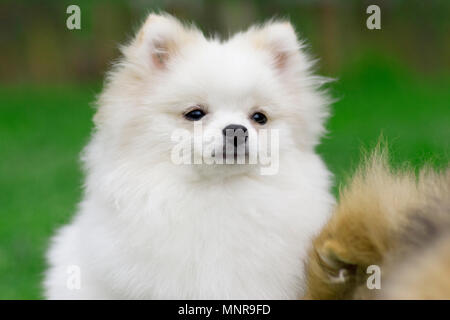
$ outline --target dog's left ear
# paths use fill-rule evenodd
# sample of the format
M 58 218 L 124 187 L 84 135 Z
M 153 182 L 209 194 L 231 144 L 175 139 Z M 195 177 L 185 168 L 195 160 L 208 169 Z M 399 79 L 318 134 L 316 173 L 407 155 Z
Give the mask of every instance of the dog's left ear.
M 296 63 L 295 59 L 299 57 L 301 46 L 299 42 L 295 31 L 291 23 L 283 21 L 281 22 L 270 22 L 257 29 L 251 29 L 248 31 L 254 44 L 257 48 L 269 51 L 273 58 L 273 63 L 276 68 L 281 71 L 289 70 L 291 64 Z
M 158 70 L 165 69 L 170 60 L 178 54 L 182 53 L 184 45 L 197 40 L 202 37 L 201 33 L 193 27 L 185 26 L 175 18 L 167 14 L 150 14 L 143 25 L 135 38 L 133 46 L 146 56 L 144 61 L 147 61 L 150 68 Z

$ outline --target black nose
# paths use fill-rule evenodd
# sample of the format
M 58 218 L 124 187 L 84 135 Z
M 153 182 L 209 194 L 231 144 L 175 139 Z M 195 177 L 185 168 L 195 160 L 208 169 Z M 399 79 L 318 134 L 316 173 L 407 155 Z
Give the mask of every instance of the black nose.
M 230 124 L 223 129 L 223 134 L 225 138 L 231 142 L 232 141 L 234 142 L 234 146 L 237 147 L 237 145 L 241 144 L 246 142 L 248 135 L 248 131 L 246 127 L 242 125 L 232 124 Z

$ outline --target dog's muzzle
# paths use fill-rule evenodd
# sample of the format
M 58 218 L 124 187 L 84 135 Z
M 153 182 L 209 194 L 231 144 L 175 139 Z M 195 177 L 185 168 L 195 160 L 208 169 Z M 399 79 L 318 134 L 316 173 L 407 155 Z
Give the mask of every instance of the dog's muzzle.
M 223 152 L 224 156 L 233 155 L 234 157 L 243 155 L 244 156 L 248 154 L 248 131 L 246 127 L 242 125 L 234 124 L 230 124 L 225 127 L 222 131 L 224 140 L 223 148 Z

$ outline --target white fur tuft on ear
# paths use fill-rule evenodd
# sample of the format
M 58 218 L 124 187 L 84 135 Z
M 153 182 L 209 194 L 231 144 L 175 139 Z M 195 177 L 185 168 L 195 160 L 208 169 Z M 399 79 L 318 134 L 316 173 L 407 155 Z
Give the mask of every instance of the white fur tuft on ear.
M 274 61 L 274 65 L 281 70 L 286 68 L 291 58 L 299 53 L 301 46 L 297 40 L 297 36 L 293 27 L 290 22 L 269 22 L 262 26 L 262 27 L 250 29 L 247 33 L 251 38 L 255 46 L 262 49 L 267 50 L 273 55 Z
M 158 69 L 164 69 L 167 65 L 169 59 L 178 53 L 185 44 L 201 36 L 201 33 L 196 29 L 186 27 L 176 19 L 169 15 L 150 14 L 138 33 L 134 44 L 147 52 L 152 66 Z

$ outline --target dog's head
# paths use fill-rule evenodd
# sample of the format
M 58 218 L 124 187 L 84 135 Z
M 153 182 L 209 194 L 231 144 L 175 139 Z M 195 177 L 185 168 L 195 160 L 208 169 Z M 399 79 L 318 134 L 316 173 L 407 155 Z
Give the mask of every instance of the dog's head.
M 124 56 L 110 72 L 105 90 L 99 100 L 100 107 L 95 120 L 99 132 L 104 132 L 111 147 L 120 148 L 120 154 L 131 155 L 149 164 L 159 162 L 185 163 L 191 161 L 191 168 L 205 167 L 217 160 L 231 156 L 232 160 L 243 155 L 246 163 L 256 154 L 256 165 L 241 166 L 241 171 L 260 166 L 261 151 L 267 152 L 267 156 L 279 151 L 281 157 L 293 150 L 312 151 L 323 131 L 323 121 L 327 114 L 327 98 L 318 90 L 324 79 L 310 75 L 311 62 L 304 53 L 291 24 L 287 22 L 271 22 L 235 35 L 225 42 L 214 38 L 208 39 L 198 30 L 192 26 L 185 26 L 171 16 L 150 14 L 134 39 L 122 49 Z M 224 169 L 225 173 L 237 169 Z

